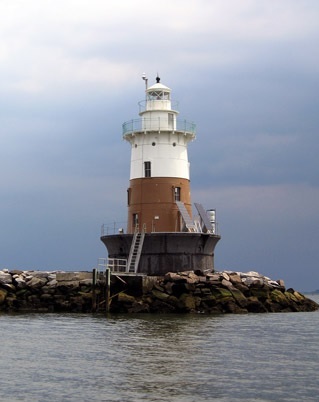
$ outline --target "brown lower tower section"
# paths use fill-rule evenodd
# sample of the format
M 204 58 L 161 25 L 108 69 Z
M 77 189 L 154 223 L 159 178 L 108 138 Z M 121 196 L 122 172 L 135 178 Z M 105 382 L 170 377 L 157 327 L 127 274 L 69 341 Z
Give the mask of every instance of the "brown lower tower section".
M 179 232 L 183 230 L 183 223 L 180 216 L 179 210 L 176 204 L 176 200 L 183 202 L 191 218 L 192 214 L 190 191 L 190 184 L 189 180 L 181 178 L 155 177 L 141 178 L 130 180 L 130 186 L 128 190 L 128 220 L 127 233 L 134 233 L 136 228 L 143 230 L 147 233 L 154 232 Z

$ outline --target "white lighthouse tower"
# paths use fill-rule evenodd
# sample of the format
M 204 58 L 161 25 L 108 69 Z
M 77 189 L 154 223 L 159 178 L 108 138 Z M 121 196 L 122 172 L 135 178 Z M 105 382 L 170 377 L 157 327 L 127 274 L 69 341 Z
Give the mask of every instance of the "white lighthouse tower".
M 128 190 L 128 220 L 127 233 L 133 233 L 137 230 L 142 230 L 146 232 L 181 232 L 185 224 L 180 215 L 180 207 L 185 207 L 188 215 L 192 217 L 192 211 L 190 193 L 190 177 L 187 147 L 188 143 L 195 138 L 195 125 L 184 120 L 180 121 L 178 117 L 178 111 L 172 108 L 171 89 L 160 83 L 160 78 L 156 77 L 156 84 L 146 88 L 146 100 L 139 103 L 140 109 L 140 119 L 132 120 L 123 124 L 123 136 L 131 144 L 130 186 Z
M 109 258 L 118 269 L 130 273 L 141 273 L 151 275 L 160 275 L 170 271 L 180 271 L 190 269 L 214 269 L 214 248 L 221 237 L 216 233 L 215 210 L 208 216 L 201 204 L 195 203 L 198 216 L 193 220 L 190 186 L 190 168 L 187 149 L 189 142 L 195 139 L 195 124 L 179 118 L 176 105 L 171 99 L 171 89 L 161 83 L 157 75 L 155 85 L 148 87 L 148 80 L 144 77 L 146 84 L 145 99 L 139 103 L 139 118 L 128 121 L 123 124 L 123 137 L 131 146 L 130 180 L 127 192 L 128 216 L 126 233 L 102 234 L 101 239 L 108 249 Z

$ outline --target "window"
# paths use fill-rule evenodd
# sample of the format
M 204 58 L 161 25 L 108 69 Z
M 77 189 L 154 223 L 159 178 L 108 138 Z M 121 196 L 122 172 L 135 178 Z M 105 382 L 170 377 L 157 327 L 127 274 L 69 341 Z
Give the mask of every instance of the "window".
M 171 113 L 169 113 L 168 116 L 168 127 L 172 129 L 174 128 L 174 115 Z
M 153 91 L 148 93 L 148 99 L 151 100 L 161 100 L 163 98 L 163 94 L 162 91 L 158 90 L 160 91 Z
M 139 214 L 135 213 L 133 215 L 133 225 L 134 227 L 138 226 L 138 215 Z
M 145 163 L 144 161 L 144 176 L 147 177 L 151 177 L 151 163 L 150 161 L 146 161 Z
M 127 191 L 127 204 L 129 207 L 130 203 L 130 200 L 131 190 L 130 187 Z
M 148 92 L 147 97 L 148 100 L 169 100 L 170 98 L 170 93 L 165 91 L 159 90 L 156 90 Z
M 174 193 L 175 201 L 180 201 L 181 197 L 180 199 L 181 193 L 181 188 L 179 187 L 175 187 L 174 189 Z

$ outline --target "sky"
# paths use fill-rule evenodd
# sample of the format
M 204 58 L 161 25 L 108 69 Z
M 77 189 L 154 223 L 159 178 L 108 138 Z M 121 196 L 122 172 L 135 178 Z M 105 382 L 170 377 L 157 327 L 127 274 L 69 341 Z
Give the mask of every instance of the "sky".
M 273 279 L 283 279 L 287 286 L 302 291 L 319 289 L 319 139 L 319 2 L 314 0 L 162 0 L 157 4 L 142 0 L 0 0 L 0 268 L 30 270 L 92 270 L 99 258 L 108 255 L 100 239 L 101 224 L 127 221 L 126 191 L 129 184 L 130 147 L 122 138 L 122 123 L 138 116 L 138 102 L 144 98 L 145 85 L 141 77 L 144 71 L 152 85 L 158 72 L 162 83 L 172 89 L 172 99 L 179 101 L 180 116 L 197 124 L 197 139 L 188 146 L 191 169 L 192 200 L 203 204 L 206 209 L 215 208 L 221 240 L 215 250 L 216 270 L 256 271 Z

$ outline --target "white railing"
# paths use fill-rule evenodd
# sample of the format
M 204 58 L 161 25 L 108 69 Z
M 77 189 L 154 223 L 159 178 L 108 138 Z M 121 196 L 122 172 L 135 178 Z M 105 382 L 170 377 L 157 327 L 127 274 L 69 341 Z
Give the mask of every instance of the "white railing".
M 101 229 L 101 236 L 117 234 L 121 234 L 125 232 L 124 228 L 126 228 L 127 224 L 127 222 L 111 222 L 113 223 L 102 224 Z
M 127 260 L 125 259 L 112 258 L 108 258 L 107 267 L 113 273 L 121 273 L 126 272 L 127 268 Z
M 175 131 L 189 133 L 195 136 L 196 128 L 196 124 L 192 122 L 186 120 L 176 119 L 176 122 L 172 123 L 168 122 L 168 118 L 164 118 L 156 117 L 158 118 L 149 119 L 143 118 L 130 120 L 122 124 L 122 132 L 123 136 L 124 136 L 130 133 L 139 132 L 159 130 L 168 131 Z

